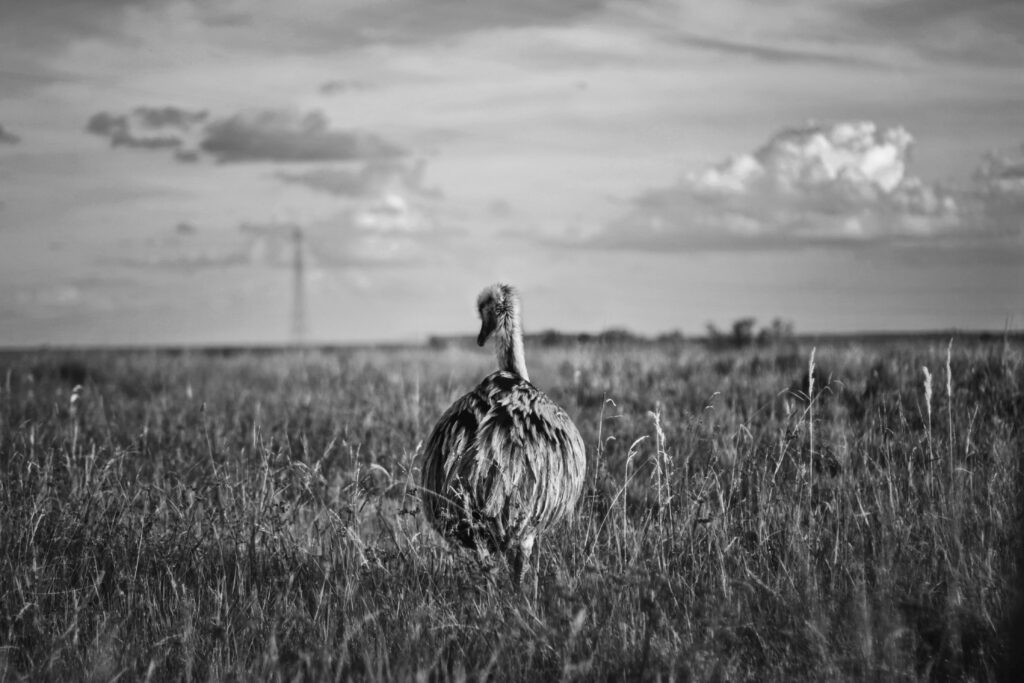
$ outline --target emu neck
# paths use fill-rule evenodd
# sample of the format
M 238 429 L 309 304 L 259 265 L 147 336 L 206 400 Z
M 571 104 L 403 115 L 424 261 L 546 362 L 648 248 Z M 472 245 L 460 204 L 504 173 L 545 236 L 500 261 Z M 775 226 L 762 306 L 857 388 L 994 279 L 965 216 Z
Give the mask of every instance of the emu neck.
M 529 380 L 525 359 L 521 328 L 519 320 L 518 311 L 513 310 L 499 317 L 495 338 L 495 348 L 499 370 L 510 372 L 521 377 L 525 380 Z

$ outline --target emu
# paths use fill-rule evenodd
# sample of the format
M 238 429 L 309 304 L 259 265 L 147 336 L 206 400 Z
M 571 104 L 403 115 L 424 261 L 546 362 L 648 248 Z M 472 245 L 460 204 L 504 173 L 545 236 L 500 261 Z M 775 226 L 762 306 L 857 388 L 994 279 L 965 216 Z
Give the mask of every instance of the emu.
M 586 470 L 585 444 L 576 426 L 564 411 L 529 381 L 523 346 L 518 292 L 512 286 L 500 283 L 485 288 L 476 300 L 481 323 L 477 344 L 482 347 L 493 336 L 498 370 L 481 381 L 474 389 L 454 402 L 440 419 L 426 442 L 422 479 L 425 516 L 442 536 L 477 553 L 478 560 L 488 565 L 492 554 L 503 554 L 509 566 L 513 587 L 518 590 L 539 533 L 571 515 L 581 494 Z

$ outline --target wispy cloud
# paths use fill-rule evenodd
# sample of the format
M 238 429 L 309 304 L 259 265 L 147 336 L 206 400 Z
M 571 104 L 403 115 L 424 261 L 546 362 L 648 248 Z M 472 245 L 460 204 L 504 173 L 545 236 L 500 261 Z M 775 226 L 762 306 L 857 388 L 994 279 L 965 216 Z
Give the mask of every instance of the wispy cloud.
M 314 6 L 303 12 L 298 12 L 274 2 L 263 2 L 258 12 L 261 19 L 274 19 L 266 24 L 275 28 L 272 35 L 267 36 L 272 43 L 287 41 L 291 49 L 310 52 L 336 49 L 340 44 L 361 45 L 373 43 L 400 44 L 433 42 L 480 30 L 545 26 L 565 24 L 600 10 L 606 5 L 606 0 L 565 0 L 555 3 L 544 0 L 520 0 L 514 3 L 503 0 L 479 0 L 469 3 L 447 0 L 425 3 L 408 0 L 384 3 L 358 1 L 341 3 L 312 0 Z M 291 30 L 280 30 L 283 25 Z
M 459 231 L 444 227 L 438 219 L 433 205 L 395 193 L 389 193 L 378 196 L 362 198 L 331 217 L 305 226 L 274 221 L 243 223 L 238 230 L 245 243 L 243 248 L 251 264 L 275 267 L 291 267 L 294 255 L 296 231 L 300 231 L 301 242 L 309 267 L 322 270 L 345 269 L 355 267 L 369 268 L 400 267 L 428 263 L 436 264 L 443 260 L 452 240 L 460 235 Z
M 220 270 L 231 268 L 286 269 L 293 267 L 296 250 L 300 248 L 309 269 L 323 271 L 356 268 L 390 268 L 438 262 L 444 258 L 452 239 L 461 235 L 459 231 L 442 226 L 431 199 L 410 197 L 394 192 L 359 197 L 348 202 L 348 206 L 328 217 L 303 223 L 275 220 L 245 221 L 232 228 L 198 226 L 190 222 L 180 222 L 162 235 L 122 245 L 124 253 L 116 257 L 105 257 L 104 263 L 135 268 L 156 268 L 177 271 Z
M 277 177 L 286 182 L 304 186 L 312 190 L 346 198 L 356 198 L 381 195 L 396 192 L 408 193 L 423 197 L 441 197 L 440 189 L 426 186 L 424 180 L 426 161 L 420 160 L 410 165 L 400 160 L 370 160 L 356 168 L 316 168 L 300 172 L 278 172 Z
M 903 0 L 899 2 L 872 2 L 851 4 L 842 8 L 843 14 L 859 21 L 860 26 L 852 25 L 850 31 L 854 37 L 864 33 L 877 43 L 889 41 L 909 47 L 933 59 L 963 61 L 1018 68 L 1024 59 L 1024 7 L 1016 0 Z
M 8 313 L 40 318 L 52 317 L 74 313 L 86 315 L 99 311 L 113 310 L 119 307 L 131 305 L 132 292 L 137 290 L 139 283 L 137 279 L 103 273 L 83 276 L 55 276 L 46 281 L 17 283 L 0 291 L 0 310 Z

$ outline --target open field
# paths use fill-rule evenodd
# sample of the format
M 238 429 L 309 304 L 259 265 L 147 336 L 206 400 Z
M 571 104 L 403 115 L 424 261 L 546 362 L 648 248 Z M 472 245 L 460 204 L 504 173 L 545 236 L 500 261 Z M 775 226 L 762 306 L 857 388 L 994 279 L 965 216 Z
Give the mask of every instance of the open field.
M 421 444 L 439 414 L 494 366 L 489 353 L 461 348 L 215 354 L 144 352 L 28 352 L 0 354 L 0 680 L 323 679 L 442 680 L 673 679 L 678 680 L 995 679 L 1001 657 L 1020 645 L 1001 632 L 1018 598 L 1016 541 L 1021 522 L 1024 439 L 1024 355 L 1018 342 L 955 340 L 948 356 L 946 342 L 830 343 L 816 348 L 814 386 L 808 387 L 809 345 L 711 352 L 697 345 L 575 345 L 526 349 L 533 380 L 573 415 L 588 445 L 590 484 L 573 526 L 542 538 L 536 598 L 513 595 L 502 580 L 494 586 L 424 526 L 415 489 Z

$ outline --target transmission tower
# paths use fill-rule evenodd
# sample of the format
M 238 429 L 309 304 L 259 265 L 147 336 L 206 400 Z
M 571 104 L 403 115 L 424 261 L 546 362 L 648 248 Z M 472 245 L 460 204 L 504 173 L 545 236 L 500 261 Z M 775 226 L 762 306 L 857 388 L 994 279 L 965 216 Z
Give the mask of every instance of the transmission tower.
M 305 290 L 304 235 L 301 227 L 297 226 L 292 231 L 293 251 L 292 269 L 293 273 L 292 286 L 291 335 L 292 344 L 301 345 L 305 343 L 308 330 L 307 325 L 306 298 Z

